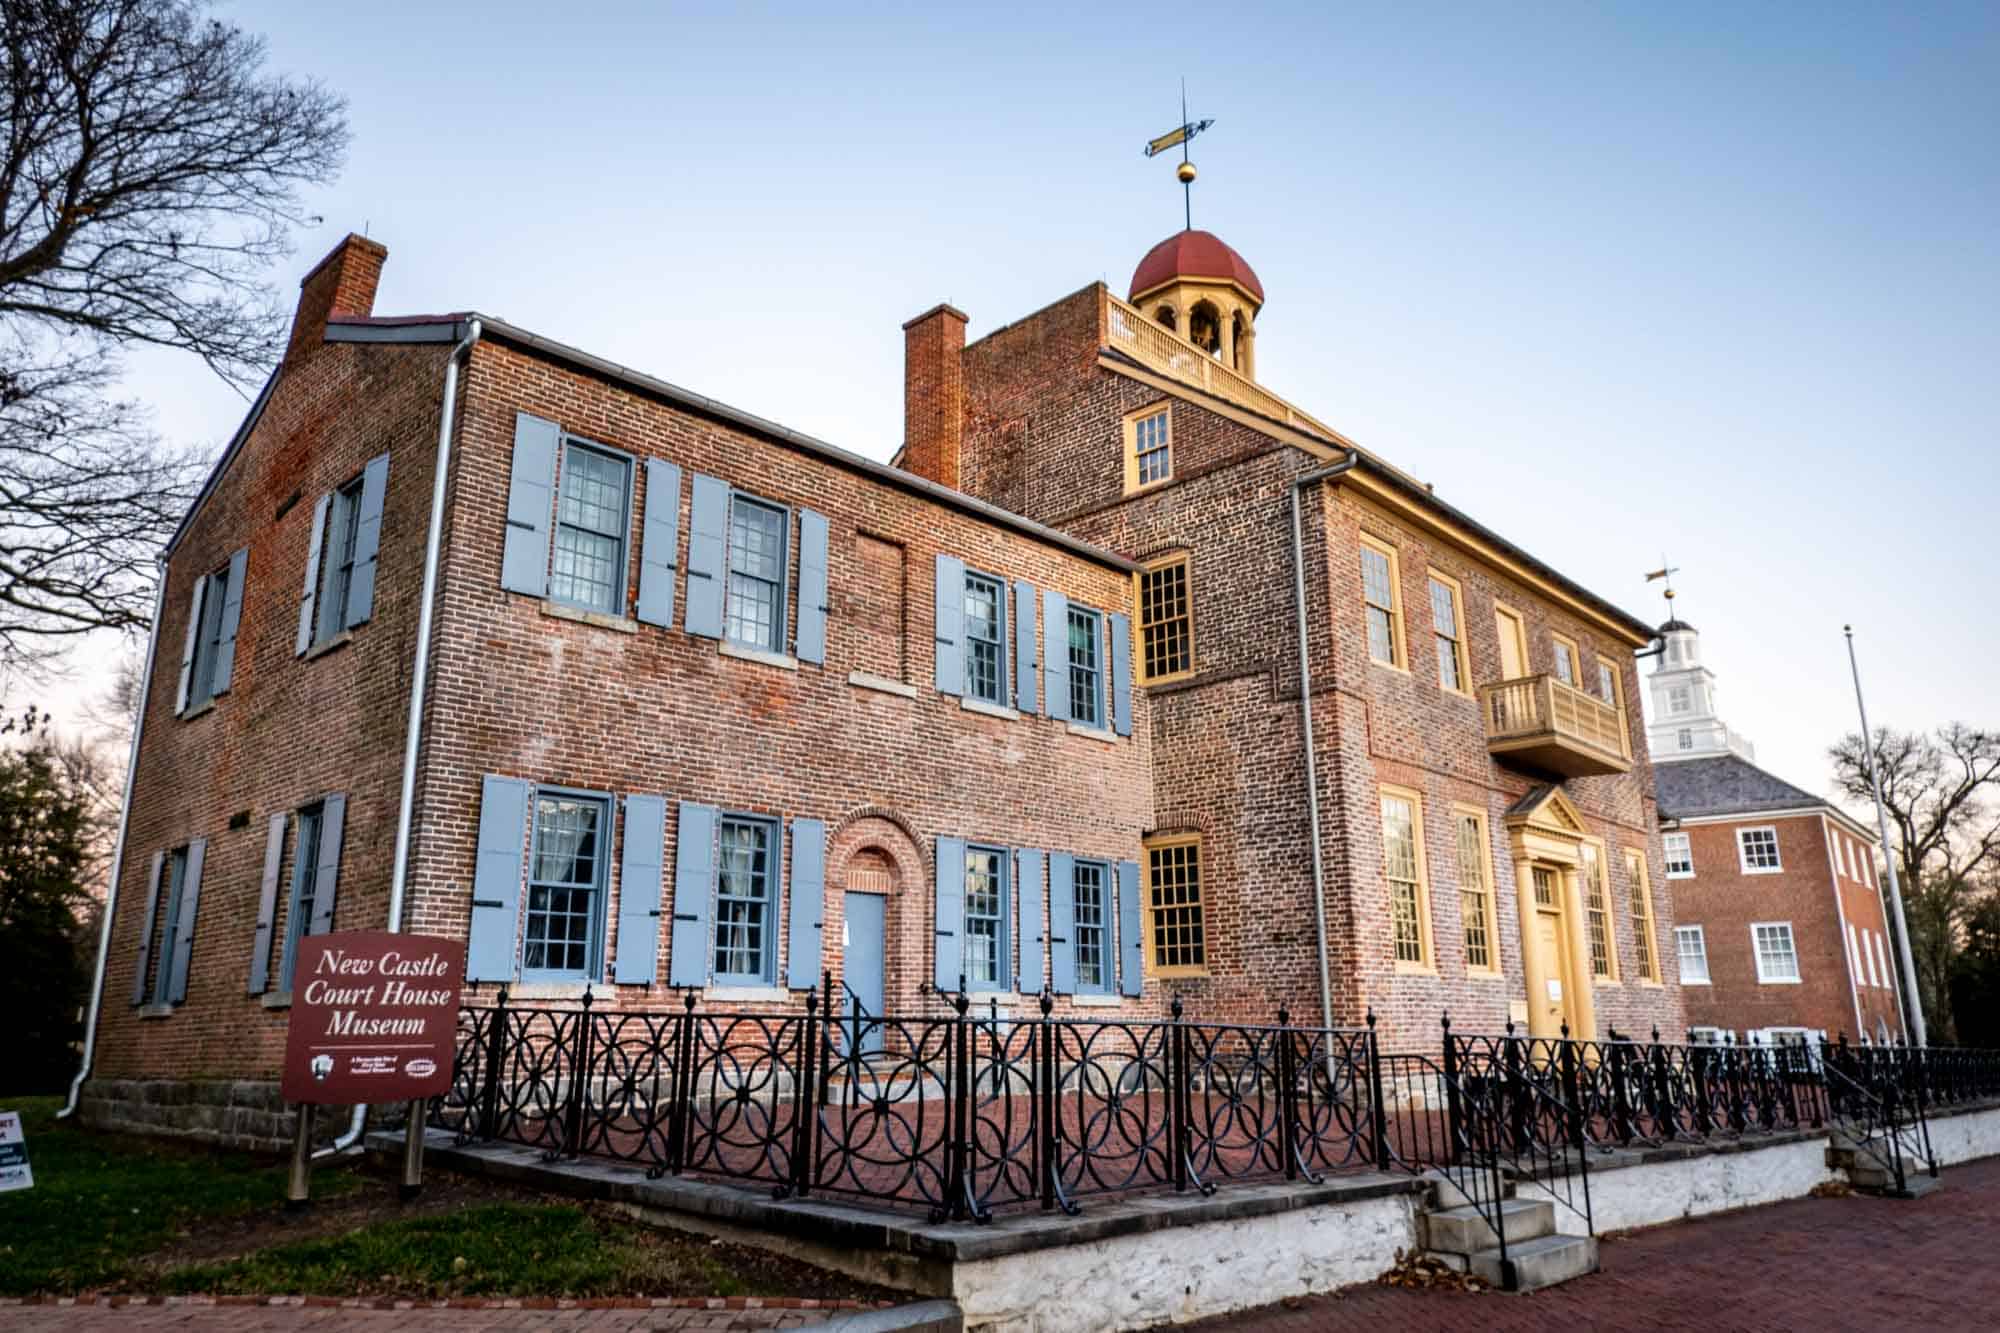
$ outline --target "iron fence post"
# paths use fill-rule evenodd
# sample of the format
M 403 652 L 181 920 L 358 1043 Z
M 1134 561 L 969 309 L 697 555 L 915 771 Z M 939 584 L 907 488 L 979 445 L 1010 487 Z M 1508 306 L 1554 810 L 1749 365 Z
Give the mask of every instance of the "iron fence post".
M 1036 1030 L 1037 1048 L 1036 1086 L 1031 1090 L 1037 1153 L 1038 1180 L 1043 1210 L 1052 1210 L 1056 1207 L 1058 1166 L 1057 1153 L 1057 1117 L 1060 1111 L 1056 1029 L 1051 1018 L 1054 1000 L 1046 985 L 1039 995 L 1040 1018 Z
M 793 1141 L 789 1188 L 794 1197 L 804 1198 L 809 1192 L 812 1179 L 812 1158 L 816 1148 L 816 1135 L 812 1132 L 817 1120 L 813 1078 L 819 1053 L 817 1049 L 819 1002 L 818 990 L 808 990 L 805 1002 L 806 1012 L 800 1028 L 798 1070 L 795 1076 Z
M 687 1163 L 692 1123 L 692 1102 L 695 1094 L 696 1034 L 696 996 L 691 990 L 683 998 L 683 1011 L 676 1023 L 677 1058 L 675 1064 L 676 1090 L 670 1123 L 668 1167 L 675 1174 L 679 1174 Z
M 498 991 L 496 1006 L 490 1012 L 489 1049 L 479 1119 L 479 1139 L 491 1142 L 497 1134 L 499 1112 L 500 1070 L 505 1058 L 505 1039 L 508 1020 L 507 1008 L 508 988 L 503 984 Z
M 1451 1021 L 1447 1010 L 1441 1017 L 1442 1041 L 1442 1064 L 1446 1098 L 1446 1125 L 1447 1161 L 1456 1166 L 1469 1157 L 1469 1144 L 1463 1119 L 1464 1110 L 1460 1093 L 1460 1069 L 1457 1046 L 1451 1032 Z
M 1391 1167 L 1392 1158 L 1388 1135 L 1386 1102 L 1384 1094 L 1384 1083 L 1376 1015 L 1371 1008 L 1367 1013 L 1366 1054 L 1370 1107 L 1372 1146 L 1374 1160 L 1378 1168 L 1385 1171 Z
M 592 1014 L 593 994 L 587 982 L 577 1018 L 577 1036 L 573 1051 L 562 1144 L 555 1156 L 574 1159 L 580 1155 L 583 1112 L 591 1061 Z
M 1528 1127 L 1529 1093 L 1520 1046 L 1521 1039 L 1515 1035 L 1511 1020 L 1507 1026 L 1505 1041 L 1507 1102 L 1509 1110 L 1509 1132 L 1515 1153 L 1526 1151 L 1531 1141 Z
M 1288 1009 L 1281 1005 L 1277 1014 L 1276 1044 L 1280 1124 L 1280 1152 L 1283 1158 L 1286 1180 L 1297 1179 L 1297 1158 L 1295 1150 L 1295 1127 L 1293 1119 L 1296 1099 L 1293 1074 L 1294 1054 L 1292 1048 Z
M 951 1113 L 951 1138 L 948 1156 L 947 1199 L 950 1217 L 962 1220 L 972 1215 L 969 1166 L 971 1086 L 974 1076 L 971 1066 L 969 1036 L 969 998 L 965 989 L 965 977 L 961 975 L 958 993 L 952 1001 L 955 1017 L 951 1022 L 951 1054 L 947 1064 Z
M 1613 1110 L 1616 1134 L 1622 1146 L 1630 1146 L 1636 1136 L 1627 1079 L 1631 1055 L 1631 1043 L 1615 1040 L 1610 1046 L 1609 1059 L 1611 1066 L 1610 1074 L 1613 1081 Z M 1582 1109 L 1580 1105 L 1576 1108 L 1581 1115 Z
M 1167 1051 L 1167 1075 L 1169 1083 L 1169 1150 L 1172 1161 L 1172 1179 L 1176 1192 L 1184 1192 L 1187 1187 L 1186 1146 L 1189 1092 L 1183 1022 L 1183 1002 L 1178 994 L 1171 1001 Z
M 1575 1043 L 1568 1039 L 1566 1024 L 1560 1046 L 1559 1070 L 1562 1080 L 1568 1136 L 1580 1159 L 1584 1151 L 1585 1139 Z

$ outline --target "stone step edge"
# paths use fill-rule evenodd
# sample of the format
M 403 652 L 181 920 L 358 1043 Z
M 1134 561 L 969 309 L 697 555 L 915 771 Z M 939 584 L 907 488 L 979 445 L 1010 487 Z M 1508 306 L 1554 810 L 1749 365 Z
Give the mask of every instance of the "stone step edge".
M 72 1296 L 42 1295 L 0 1297 L 0 1309 L 20 1307 L 295 1307 L 379 1310 L 409 1310 L 696 1309 L 738 1311 L 761 1309 L 800 1310 L 872 1311 L 895 1308 L 895 1302 L 868 1302 L 839 1298 L 751 1297 L 586 1298 L 527 1297 L 523 1298 L 448 1298 L 432 1299 L 282 1295 L 164 1295 L 92 1293 Z

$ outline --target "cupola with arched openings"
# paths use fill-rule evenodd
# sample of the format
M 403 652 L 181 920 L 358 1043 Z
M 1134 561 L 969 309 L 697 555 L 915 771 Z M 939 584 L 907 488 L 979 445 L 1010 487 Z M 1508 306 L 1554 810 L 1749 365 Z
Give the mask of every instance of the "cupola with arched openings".
M 1148 252 L 1134 272 L 1128 300 L 1148 317 L 1173 330 L 1232 369 L 1248 377 L 1255 378 L 1254 321 L 1265 299 L 1261 283 L 1243 257 L 1209 231 L 1186 229 L 1162 241 Z

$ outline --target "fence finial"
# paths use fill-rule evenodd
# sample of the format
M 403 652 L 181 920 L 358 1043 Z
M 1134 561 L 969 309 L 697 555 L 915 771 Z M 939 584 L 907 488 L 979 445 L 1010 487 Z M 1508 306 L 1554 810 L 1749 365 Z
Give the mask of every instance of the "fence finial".
M 590 1012 L 594 1002 L 594 987 L 587 983 L 584 987 L 581 1003 L 586 1015 Z
M 1039 994 L 1039 1008 L 1044 1020 L 1049 1017 L 1053 1008 L 1053 998 L 1050 988 L 1045 984 Z M 1176 1007 L 1179 1002 L 1176 998 Z
M 1372 1030 L 1377 1026 L 1377 1016 L 1371 1006 L 1367 1011 L 1365 1017 L 1366 1025 Z
M 1661 1033 L 1656 1022 L 1651 1028 L 1652 1043 L 1656 1045 L 1660 1043 Z
M 1451 1027 L 1451 1020 L 1448 1009 L 1441 1012 L 1441 1025 L 1444 1031 L 1448 1034 Z
M 1175 994 L 1172 999 L 1170 1009 L 1171 1017 L 1176 1021 L 1181 1020 L 1184 1008 L 1183 1001 L 1179 994 Z

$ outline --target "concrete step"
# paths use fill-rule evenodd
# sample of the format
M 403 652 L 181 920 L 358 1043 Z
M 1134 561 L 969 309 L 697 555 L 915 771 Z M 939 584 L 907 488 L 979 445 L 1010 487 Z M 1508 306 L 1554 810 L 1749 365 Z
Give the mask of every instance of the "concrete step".
M 1851 1172 L 1856 1190 L 1887 1198 L 1906 1199 L 1922 1198 L 1940 1187 L 1941 1180 L 1920 1169 L 1906 1170 L 1904 1187 L 1899 1190 L 1895 1185 L 1893 1178 L 1886 1173 L 1878 1173 L 1880 1180 L 1865 1182 Z
M 1433 1251 L 1468 1255 L 1497 1246 L 1501 1238 L 1481 1207 L 1466 1205 L 1454 1208 L 1428 1211 L 1424 1216 L 1426 1248 Z M 1501 1225 L 1509 1246 L 1549 1235 L 1555 1231 L 1554 1205 L 1550 1201 L 1515 1198 L 1499 1201 Z
M 1513 1283 L 1507 1282 L 1499 1249 L 1494 1248 L 1470 1255 L 1471 1271 L 1496 1288 L 1526 1292 L 1552 1286 L 1596 1271 L 1599 1265 L 1597 1238 L 1557 1234 L 1544 1236 L 1507 1247 L 1506 1262 L 1512 1266 Z
M 1494 1192 L 1491 1173 L 1483 1170 L 1471 1171 L 1465 1175 L 1463 1186 L 1435 1169 L 1425 1172 L 1424 1178 L 1431 1184 L 1431 1192 L 1437 1209 L 1445 1210 L 1484 1202 L 1492 1197 Z M 1498 1196 L 1504 1199 L 1513 1197 L 1515 1191 L 1512 1182 L 1502 1179 Z

